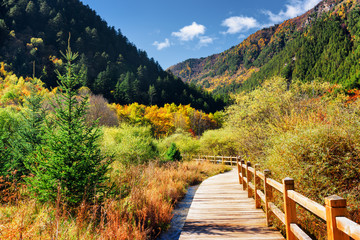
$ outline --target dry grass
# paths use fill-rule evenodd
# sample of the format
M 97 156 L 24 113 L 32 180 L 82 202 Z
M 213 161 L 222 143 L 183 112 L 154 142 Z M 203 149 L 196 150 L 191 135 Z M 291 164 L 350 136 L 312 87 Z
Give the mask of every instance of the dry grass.
M 169 163 L 165 165 L 154 163 L 138 166 L 129 166 L 125 167 L 116 163 L 111 174 L 111 180 L 114 185 L 114 192 L 104 203 L 89 205 L 83 204 L 77 209 L 71 211 L 76 213 L 75 215 L 70 213 L 69 209 L 61 203 L 60 196 L 57 203 L 41 204 L 26 196 L 26 190 L 17 201 L 10 201 L 0 206 L 0 239 L 153 239 L 168 228 L 172 215 L 172 210 L 175 203 L 185 195 L 187 186 L 203 181 L 207 177 L 225 171 L 228 167 L 206 163 L 185 162 L 183 163 Z

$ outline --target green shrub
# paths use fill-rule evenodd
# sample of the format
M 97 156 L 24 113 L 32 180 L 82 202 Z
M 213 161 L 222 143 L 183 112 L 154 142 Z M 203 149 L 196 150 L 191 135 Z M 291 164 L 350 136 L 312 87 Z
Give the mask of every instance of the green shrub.
M 165 138 L 158 140 L 158 145 L 160 152 L 165 153 L 172 143 L 175 143 L 178 148 L 184 157 L 185 156 L 189 156 L 198 154 L 200 146 L 199 143 L 190 133 L 180 129 L 177 129 L 175 133 Z
M 225 128 L 226 129 L 212 130 L 206 131 L 200 139 L 199 144 L 200 142 L 200 151 L 205 154 L 216 155 L 221 155 L 234 156 L 238 154 L 240 149 L 238 142 L 238 137 L 236 133 L 237 129 Z
M 172 143 L 168 150 L 167 151 L 165 155 L 165 159 L 168 161 L 181 161 L 182 159 L 181 153 L 180 152 L 175 143 Z
M 108 127 L 103 127 L 104 133 L 102 144 L 102 150 L 107 153 L 113 155 L 117 161 L 126 164 L 139 164 L 147 162 L 155 159 L 159 157 L 159 154 L 155 140 L 152 135 L 151 128 L 147 126 L 135 126 L 123 124 L 119 127 L 114 127 L 110 128 Z

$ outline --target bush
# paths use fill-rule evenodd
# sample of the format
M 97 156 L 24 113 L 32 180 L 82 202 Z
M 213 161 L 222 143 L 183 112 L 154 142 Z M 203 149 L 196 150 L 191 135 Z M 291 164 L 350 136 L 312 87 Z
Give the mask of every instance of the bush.
M 304 127 L 275 136 L 271 140 L 271 145 L 267 150 L 267 157 L 265 162 L 265 166 L 273 171 L 275 177 L 279 180 L 289 176 L 295 179 L 298 189 L 307 196 L 318 202 L 323 202 L 325 196 L 329 196 L 335 194 L 346 197 L 353 186 L 360 184 L 360 173 L 358 170 L 360 167 L 360 159 L 359 152 L 360 148 L 359 131 L 351 132 L 350 129 L 344 126 L 328 125 L 320 125 L 313 127 Z
M 165 159 L 168 161 L 181 161 L 182 159 L 181 153 L 180 152 L 175 143 L 172 143 L 168 150 L 167 151 L 165 155 Z
M 90 123 L 97 121 L 100 126 L 110 126 L 108 127 L 118 126 L 119 122 L 117 115 L 115 110 L 111 109 L 108 102 L 103 96 L 99 95 L 90 95 L 89 100 L 90 104 L 87 116 L 87 121 Z
M 175 143 L 179 150 L 182 154 L 184 156 L 189 156 L 197 154 L 199 151 L 200 146 L 198 141 L 188 132 L 183 131 L 185 130 L 178 129 L 175 133 L 165 138 L 161 139 L 158 141 L 158 145 L 160 152 L 165 153 L 172 143 Z
M 226 128 L 227 129 L 212 130 L 206 131 L 200 139 L 199 144 L 200 142 L 200 151 L 205 154 L 216 155 L 222 155 L 233 156 L 238 155 L 240 148 L 238 144 L 238 137 L 236 133 L 236 129 Z
M 151 128 L 143 126 L 134 126 L 123 124 L 119 127 L 114 127 L 110 128 L 106 127 L 103 128 L 104 134 L 102 144 L 102 151 L 114 156 L 115 160 L 119 161 L 125 164 L 139 164 L 147 162 L 155 159 L 159 157 L 159 153 L 156 145 L 155 140 L 152 135 Z

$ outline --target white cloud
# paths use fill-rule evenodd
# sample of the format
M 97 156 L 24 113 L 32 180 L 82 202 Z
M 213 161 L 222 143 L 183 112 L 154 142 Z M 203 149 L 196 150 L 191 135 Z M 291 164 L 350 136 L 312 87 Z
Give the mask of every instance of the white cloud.
M 206 29 L 204 25 L 198 24 L 195 22 L 193 22 L 192 25 L 189 25 L 182 28 L 177 32 L 173 32 L 172 35 L 173 36 L 177 37 L 182 41 L 189 41 L 194 39 L 194 38 L 204 34 Z
M 205 47 L 214 42 L 214 38 L 213 38 L 206 36 L 202 36 L 198 38 L 200 39 L 199 42 L 199 47 Z
M 278 23 L 284 21 L 284 20 L 296 17 L 304 13 L 312 8 L 322 0 L 288 0 L 289 3 L 285 5 L 286 9 L 285 11 L 283 10 L 276 14 L 270 11 L 264 11 L 265 14 L 269 16 L 271 23 Z
M 226 34 L 235 34 L 237 33 L 246 31 L 252 28 L 255 28 L 259 26 L 259 25 L 256 19 L 251 17 L 235 16 L 225 19 L 222 23 L 222 26 L 226 27 L 229 29 L 225 32 L 222 33 Z
M 164 42 L 160 42 L 156 41 L 152 44 L 157 47 L 157 50 L 160 50 L 170 47 L 171 44 L 168 38 L 166 38 Z

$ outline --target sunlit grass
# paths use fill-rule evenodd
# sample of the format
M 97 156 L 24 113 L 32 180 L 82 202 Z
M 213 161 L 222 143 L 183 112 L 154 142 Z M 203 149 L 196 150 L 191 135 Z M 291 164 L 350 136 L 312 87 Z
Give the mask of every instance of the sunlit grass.
M 107 197 L 103 204 L 81 205 L 76 209 L 71 211 L 59 201 L 59 205 L 55 203 L 41 204 L 26 196 L 26 191 L 15 201 L 0 205 L 0 239 L 145 239 L 154 238 L 169 227 L 172 216 L 173 206 L 185 195 L 187 186 L 199 183 L 208 177 L 230 169 L 222 165 L 214 165 L 209 163 L 181 162 L 170 163 L 163 165 L 154 162 L 138 166 L 132 165 L 123 165 L 118 162 L 114 164 L 111 176 L 114 191 L 113 195 Z

